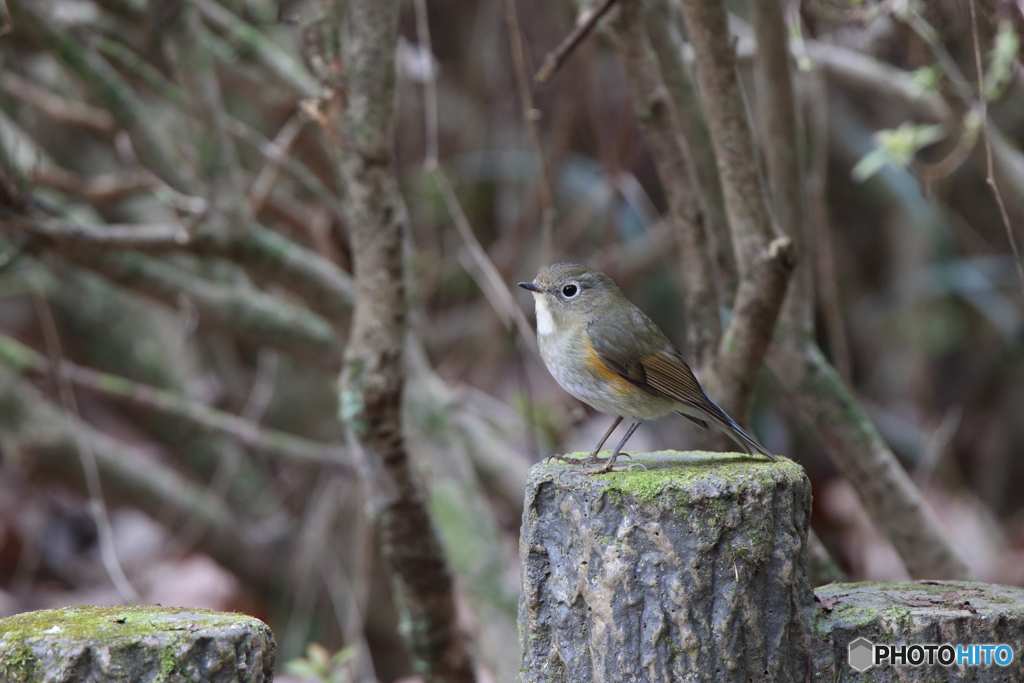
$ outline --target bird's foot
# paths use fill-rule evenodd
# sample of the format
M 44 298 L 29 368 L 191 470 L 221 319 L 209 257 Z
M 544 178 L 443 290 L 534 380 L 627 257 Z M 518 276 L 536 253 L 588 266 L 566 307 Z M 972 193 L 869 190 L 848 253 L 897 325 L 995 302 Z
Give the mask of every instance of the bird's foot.
M 600 467 L 589 471 L 595 474 L 613 471 L 616 459 L 620 457 L 626 457 L 632 459 L 630 454 L 623 452 L 613 453 L 608 459 L 596 459 L 596 462 L 601 462 L 604 464 Z M 646 471 L 646 467 L 639 463 L 629 463 L 622 471 L 630 471 L 635 467 L 639 466 Z
M 591 454 L 590 457 L 584 459 L 571 457 L 566 455 L 554 454 L 543 459 L 545 463 L 555 460 L 571 464 L 590 464 L 594 462 L 600 461 L 600 459 L 594 459 L 594 454 Z

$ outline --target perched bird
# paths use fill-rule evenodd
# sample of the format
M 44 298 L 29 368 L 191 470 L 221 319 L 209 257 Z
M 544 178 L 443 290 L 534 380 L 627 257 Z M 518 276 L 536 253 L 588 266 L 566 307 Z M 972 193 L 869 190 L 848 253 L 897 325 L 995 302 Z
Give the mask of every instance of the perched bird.
M 628 300 L 612 280 L 601 272 L 580 264 L 558 263 L 542 270 L 532 282 L 520 282 L 519 286 L 534 293 L 539 347 L 544 364 L 562 388 L 600 412 L 616 417 L 615 421 L 584 463 L 604 463 L 598 471 L 610 470 L 625 443 L 645 419 L 654 419 L 675 411 L 705 429 L 709 421 L 732 438 L 749 454 L 759 453 L 771 459 L 776 459 L 708 397 L 680 353 L 652 320 Z M 598 454 L 605 441 L 624 418 L 632 419 L 630 427 L 608 459 L 599 458 Z M 552 456 L 569 461 L 564 456 Z

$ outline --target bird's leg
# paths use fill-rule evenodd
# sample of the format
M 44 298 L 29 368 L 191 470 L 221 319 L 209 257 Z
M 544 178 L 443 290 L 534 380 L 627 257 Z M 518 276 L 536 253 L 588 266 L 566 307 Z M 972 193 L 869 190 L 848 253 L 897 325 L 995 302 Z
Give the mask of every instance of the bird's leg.
M 618 416 L 603 436 L 597 445 L 589 455 L 585 462 L 592 463 L 600 461 L 598 454 L 604 444 L 623 419 L 623 416 Z
M 601 468 L 595 472 L 607 472 L 611 470 L 613 465 L 621 450 L 627 441 L 635 431 L 643 422 L 643 418 L 635 417 L 632 423 L 624 436 L 616 447 L 612 454 Z
M 564 455 L 551 455 L 545 460 L 557 460 L 569 463 L 578 463 L 582 462 L 590 464 L 602 461 L 597 456 L 601 448 L 614 430 L 621 422 L 623 418 L 620 415 L 613 423 L 601 439 L 596 447 L 585 460 L 581 461 Z

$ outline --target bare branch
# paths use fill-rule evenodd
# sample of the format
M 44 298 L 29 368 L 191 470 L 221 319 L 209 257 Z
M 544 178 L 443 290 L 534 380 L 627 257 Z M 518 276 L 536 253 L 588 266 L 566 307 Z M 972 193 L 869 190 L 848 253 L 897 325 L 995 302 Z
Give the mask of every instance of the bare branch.
M 94 204 L 101 204 L 118 201 L 132 195 L 151 192 L 154 188 L 151 175 L 132 173 L 114 173 L 94 175 L 84 177 L 60 167 L 54 165 L 33 169 L 29 172 L 29 180 L 35 184 L 60 190 Z
M 298 116 L 292 116 L 279 131 L 270 146 L 272 153 L 266 157 L 267 162 L 263 167 L 249 190 L 249 201 L 250 211 L 254 217 L 259 214 L 278 180 L 282 166 L 289 155 L 289 151 L 301 131 L 304 121 Z
M 38 285 L 34 283 L 33 292 L 37 314 L 51 361 L 51 369 L 58 388 L 66 426 L 75 433 L 75 444 L 84 477 L 91 515 L 96 525 L 102 563 L 108 575 L 122 599 L 128 602 L 140 602 L 140 596 L 125 575 L 117 556 L 96 457 L 89 436 L 82 431 L 73 429 L 74 421 L 80 418 L 76 396 L 67 377 L 59 336 L 49 304 Z
M 290 462 L 329 465 L 341 472 L 351 472 L 351 466 L 344 459 L 343 450 L 338 447 L 314 442 L 307 439 L 276 430 L 262 427 L 247 419 L 221 411 L 181 395 L 136 382 L 121 376 L 100 372 L 64 360 L 61 373 L 76 387 L 89 390 L 112 400 L 166 416 L 183 419 L 205 431 L 230 437 L 259 455 Z M 41 354 L 6 335 L 0 334 L 0 362 L 19 374 L 45 376 L 52 372 L 51 366 Z
M 806 249 L 804 198 L 804 182 L 801 171 L 800 154 L 801 146 L 797 126 L 797 114 L 791 72 L 791 60 L 786 22 L 783 13 L 784 0 L 752 0 L 750 4 L 757 43 L 757 52 L 754 64 L 756 73 L 758 108 L 764 120 L 763 146 L 766 178 L 772 211 L 780 229 L 793 242 L 793 255 L 799 266 L 793 276 L 781 321 L 783 325 L 809 331 L 812 325 L 813 291 L 812 271 Z
M 614 44 L 625 75 L 635 114 L 657 167 L 658 175 L 668 199 L 671 225 L 680 248 L 685 286 L 689 357 L 695 366 L 704 367 L 710 362 L 722 334 L 708 241 L 701 219 L 702 207 L 681 136 L 675 110 L 662 77 L 658 62 L 648 39 L 642 17 L 641 0 L 621 0 L 619 17 L 614 23 Z
M 534 80 L 538 83 L 547 83 L 562 65 L 571 53 L 591 32 L 602 17 L 614 4 L 617 0 L 604 0 L 601 4 L 592 11 L 580 16 L 575 29 L 560 43 L 558 47 L 547 55 L 542 66 L 534 76 Z
M 437 83 L 436 68 L 432 62 L 424 81 L 424 99 L 425 145 L 424 166 L 429 172 L 438 166 L 439 135 Z M 434 61 L 426 0 L 414 0 L 414 6 L 416 15 L 417 37 L 421 51 L 425 51 L 428 58 Z
M 979 89 L 983 91 L 980 96 L 981 104 L 982 130 L 985 143 L 986 165 L 986 181 L 990 188 L 996 201 L 1011 248 L 1017 273 L 1024 292 L 1024 264 L 1021 260 L 1021 256 L 1005 205 L 995 177 L 992 146 L 988 128 L 989 124 L 987 113 L 987 99 L 984 92 L 984 85 L 985 81 L 981 58 L 975 4 L 974 0 L 969 0 L 973 46 Z
M 3 221 L 4 225 L 14 228 L 14 232 L 23 233 L 39 239 L 48 245 L 70 250 L 89 249 L 95 250 L 118 249 L 151 250 L 160 251 L 175 250 L 187 246 L 192 238 L 182 225 L 86 225 L 72 222 L 14 217 Z
M 508 330 L 516 329 L 524 342 L 532 349 L 536 349 L 536 337 L 520 307 L 516 303 L 506 283 L 476 237 L 447 177 L 438 166 L 433 174 L 447 209 L 471 257 L 473 266 L 469 271 Z
M 244 526 L 221 501 L 144 453 L 97 431 L 76 419 L 64 420 L 59 411 L 23 380 L 17 379 L 4 367 L 0 367 L 0 402 L 16 409 L 4 411 L 0 418 L 6 438 L 3 444 L 5 462 L 22 469 L 32 477 L 61 482 L 80 490 L 83 483 L 76 445 L 77 439 L 87 439 L 93 448 L 100 480 L 104 489 L 112 498 L 135 506 L 155 519 L 198 519 L 202 524 L 203 533 L 197 541 L 200 548 L 256 590 L 273 591 L 275 564 L 267 561 L 267 553 L 274 553 L 273 549 L 253 546 L 247 539 Z
M 830 352 L 835 366 L 843 380 L 849 385 L 851 381 L 851 362 L 838 289 L 831 223 L 829 216 L 826 185 L 829 155 L 828 124 L 828 85 L 824 75 L 819 68 L 811 77 L 810 84 L 812 94 L 809 98 L 808 135 L 811 148 L 811 159 L 807 183 L 808 205 L 812 230 L 811 246 L 808 251 L 814 256 L 814 279 L 822 310 Z
M 67 99 L 21 77 L 9 70 L 5 70 L 0 76 L 0 87 L 10 96 L 33 107 L 59 123 L 91 131 L 106 136 L 112 136 L 116 131 L 116 124 L 109 112 L 104 109 Z
M 757 157 L 748 123 L 747 113 L 736 69 L 736 59 L 728 27 L 727 14 L 720 0 L 683 0 L 682 6 L 694 49 L 697 75 L 706 109 L 715 113 L 707 119 L 714 145 L 737 262 L 742 276 L 776 235 L 765 199 L 755 161 Z
M 541 213 L 541 266 L 551 264 L 553 256 L 553 226 L 555 218 L 553 187 L 550 168 L 542 144 L 537 123 L 540 112 L 534 108 L 531 86 L 526 69 L 526 63 L 522 45 L 522 37 L 519 27 L 515 0 L 503 0 L 513 64 L 524 124 L 527 129 L 532 146 L 542 173 L 538 181 L 542 208 Z
M 674 107 L 678 124 L 686 143 L 700 190 L 705 228 L 712 243 L 713 259 L 721 309 L 732 306 L 738 284 L 735 259 L 713 145 L 701 101 L 683 58 L 683 42 L 674 26 L 674 2 L 670 8 L 670 0 L 647 0 L 645 13 L 646 25 L 652 47 L 657 56 L 663 78 Z
M 255 148 L 272 164 L 279 165 L 307 191 L 324 205 L 338 221 L 345 222 L 344 209 L 336 193 L 323 184 L 317 176 L 304 164 L 278 146 L 276 142 L 268 139 L 251 127 L 236 119 L 232 119 L 228 125 L 229 133 Z
M 726 411 L 744 424 L 756 377 L 740 376 L 737 372 L 756 372 L 762 362 L 783 302 L 790 271 L 794 265 L 789 245 L 778 239 L 759 176 L 754 145 L 736 69 L 736 57 L 728 29 L 726 12 L 721 0 L 683 0 L 683 10 L 693 43 L 699 83 L 706 110 L 714 113 L 708 121 L 717 161 L 741 282 L 735 308 L 758 313 L 747 318 L 735 312 L 718 348 L 715 369 L 723 379 L 719 386 L 708 388 Z M 725 372 L 732 378 L 724 382 Z
M 771 370 L 790 398 L 802 421 L 815 435 L 845 478 L 855 487 L 865 507 L 899 553 L 912 577 L 916 579 L 968 579 L 971 573 L 944 532 L 934 514 L 871 422 L 866 413 L 813 342 L 796 340 L 790 343 L 773 345 L 769 358 Z

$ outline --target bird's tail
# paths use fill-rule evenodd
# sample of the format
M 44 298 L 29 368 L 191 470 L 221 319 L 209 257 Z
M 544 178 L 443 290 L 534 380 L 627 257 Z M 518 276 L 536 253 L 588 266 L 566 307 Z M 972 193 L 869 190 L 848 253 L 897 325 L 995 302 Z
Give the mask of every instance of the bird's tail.
M 758 453 L 767 457 L 773 461 L 778 459 L 762 446 L 729 417 L 725 415 L 725 421 L 714 415 L 714 422 L 720 429 L 740 445 L 748 454 L 753 455 Z

